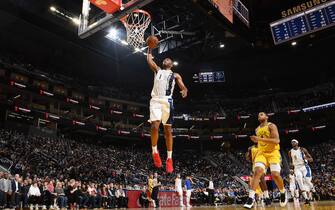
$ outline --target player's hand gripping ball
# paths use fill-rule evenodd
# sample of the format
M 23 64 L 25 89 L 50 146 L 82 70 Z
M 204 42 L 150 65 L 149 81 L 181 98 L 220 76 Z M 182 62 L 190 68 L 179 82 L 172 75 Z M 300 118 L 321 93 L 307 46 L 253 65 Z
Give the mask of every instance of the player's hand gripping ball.
M 148 37 L 146 41 L 147 44 L 150 49 L 156 48 L 158 46 L 159 42 L 158 38 L 155 36 L 152 35 Z

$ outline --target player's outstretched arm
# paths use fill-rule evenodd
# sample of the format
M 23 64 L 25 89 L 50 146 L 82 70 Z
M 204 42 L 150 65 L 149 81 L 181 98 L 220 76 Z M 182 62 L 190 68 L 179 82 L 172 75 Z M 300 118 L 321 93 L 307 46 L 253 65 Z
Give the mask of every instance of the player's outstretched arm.
M 251 154 L 251 147 L 249 147 L 245 155 L 246 160 L 250 162 L 252 161 Z
M 187 96 L 188 90 L 183 82 L 182 77 L 181 78 L 180 74 L 176 73 L 175 74 L 176 81 L 181 91 L 180 92 L 183 98 L 185 98 Z
M 289 163 L 290 169 L 293 169 L 293 163 L 291 153 L 291 151 L 289 151 L 288 154 L 289 159 Z
M 301 148 L 302 152 L 304 153 L 305 157 L 308 162 L 313 162 L 313 159 L 309 152 L 307 151 L 308 150 L 302 147 Z
M 152 53 L 152 49 L 148 48 L 147 55 L 147 61 L 149 66 L 152 71 L 157 72 L 159 70 L 159 66 L 153 61 Z

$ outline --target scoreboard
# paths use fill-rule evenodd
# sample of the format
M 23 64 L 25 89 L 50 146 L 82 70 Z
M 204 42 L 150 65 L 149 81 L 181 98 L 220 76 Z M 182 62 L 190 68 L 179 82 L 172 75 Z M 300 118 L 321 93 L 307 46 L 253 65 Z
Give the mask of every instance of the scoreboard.
M 276 21 L 270 24 L 270 26 L 273 38 L 275 44 L 279 44 L 313 32 L 328 28 L 335 25 L 335 0 L 329 2 L 301 13 Z
M 198 76 L 199 78 L 199 83 L 210 83 L 225 82 L 225 78 L 224 73 L 223 71 L 217 71 L 213 72 L 200 72 Z

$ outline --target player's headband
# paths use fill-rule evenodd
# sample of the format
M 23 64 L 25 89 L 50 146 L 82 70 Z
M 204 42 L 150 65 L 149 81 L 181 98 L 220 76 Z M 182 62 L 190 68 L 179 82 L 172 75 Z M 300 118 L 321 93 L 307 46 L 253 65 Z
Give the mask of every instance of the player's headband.
M 290 141 L 292 142 L 291 143 L 295 142 L 296 143 L 298 144 L 299 143 L 298 140 L 294 139 Z

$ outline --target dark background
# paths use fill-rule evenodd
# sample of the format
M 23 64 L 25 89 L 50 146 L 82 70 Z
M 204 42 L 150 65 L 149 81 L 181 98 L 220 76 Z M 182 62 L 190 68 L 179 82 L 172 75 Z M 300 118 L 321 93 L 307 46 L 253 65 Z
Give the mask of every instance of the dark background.
M 205 93 L 221 94 L 235 98 L 256 95 L 269 92 L 298 90 L 324 82 L 333 81 L 334 73 L 333 51 L 334 43 L 334 28 L 298 40 L 298 45 L 293 47 L 288 43 L 278 46 L 273 46 L 268 23 L 281 18 L 280 12 L 304 1 L 286 1 L 275 2 L 263 0 L 255 0 L 244 2 L 250 9 L 251 28 L 247 28 L 235 18 L 235 25 L 229 25 L 224 19 L 216 14 L 208 15 L 208 11 L 212 9 L 207 5 L 203 5 L 198 2 L 184 0 L 180 1 L 172 0 L 167 3 L 161 0 L 157 0 L 146 9 L 154 15 L 154 21 L 175 14 L 189 14 L 190 30 L 197 31 L 198 40 L 203 40 L 205 35 L 200 32 L 207 30 L 214 34 L 213 44 L 218 41 L 224 42 L 226 47 L 222 49 L 201 43 L 190 47 L 175 49 L 156 57 L 158 64 L 164 57 L 169 56 L 178 61 L 180 65 L 174 70 L 181 73 L 190 89 L 190 97 L 200 97 Z M 152 74 L 148 69 L 144 57 L 139 55 L 129 55 L 129 51 L 104 38 L 102 32 L 83 40 L 77 37 L 76 28 L 73 24 L 54 16 L 49 10 L 49 5 L 56 5 L 76 15 L 80 14 L 81 6 L 81 1 L 50 0 L 41 2 L 36 0 L 16 1 L 9 0 L 0 2 L 0 37 L 1 53 L 20 55 L 27 63 L 31 63 L 43 71 L 69 76 L 79 80 L 85 84 L 103 86 L 131 87 L 150 90 L 152 83 Z M 210 85 L 193 84 L 192 75 L 204 69 L 224 70 L 227 83 Z M 234 36 L 228 39 L 224 34 L 230 31 Z

